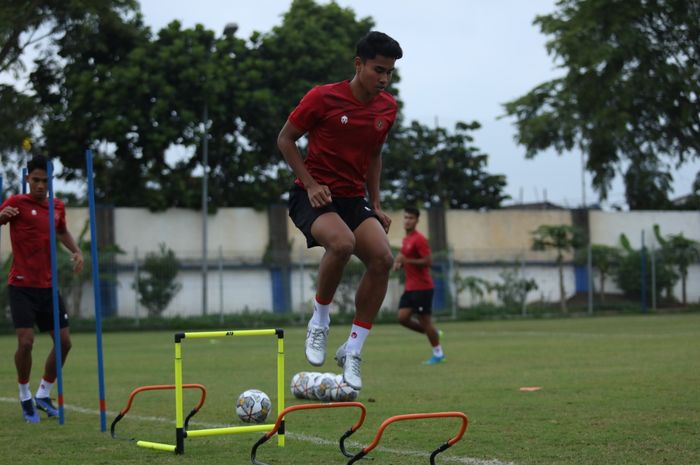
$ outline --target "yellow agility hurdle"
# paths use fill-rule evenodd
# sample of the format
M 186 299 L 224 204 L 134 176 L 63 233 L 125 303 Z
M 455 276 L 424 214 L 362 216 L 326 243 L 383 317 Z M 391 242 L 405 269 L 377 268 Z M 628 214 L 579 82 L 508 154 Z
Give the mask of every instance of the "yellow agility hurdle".
M 137 445 L 145 448 L 175 452 L 177 454 L 184 454 L 184 438 L 208 436 L 270 431 L 275 427 L 275 423 L 246 426 L 239 426 L 196 430 L 192 430 L 185 427 L 183 404 L 182 341 L 188 339 L 205 339 L 223 337 L 256 336 L 274 336 L 278 337 L 277 352 L 277 398 L 278 416 L 284 409 L 284 396 L 285 392 L 284 371 L 284 329 L 238 330 L 193 332 L 175 333 L 175 356 L 174 360 L 175 376 L 176 441 L 176 445 L 164 444 L 138 440 Z M 278 433 L 278 446 L 282 447 L 285 443 L 283 426 Z

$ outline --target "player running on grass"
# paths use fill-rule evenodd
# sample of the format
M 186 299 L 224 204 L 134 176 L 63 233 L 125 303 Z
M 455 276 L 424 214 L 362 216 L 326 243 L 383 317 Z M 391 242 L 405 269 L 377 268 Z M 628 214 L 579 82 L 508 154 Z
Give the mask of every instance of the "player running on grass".
M 406 234 L 402 242 L 400 253 L 395 257 L 393 271 L 403 268 L 405 273 L 405 291 L 400 298 L 398 318 L 400 324 L 412 330 L 426 335 L 432 347 L 433 356 L 423 363 L 433 365 L 445 361 L 445 357 L 440 342 L 440 336 L 432 321 L 432 303 L 434 287 L 430 271 L 432 260 L 430 247 L 427 240 L 416 228 L 420 214 L 418 209 L 408 206 L 404 210 L 403 223 Z M 415 313 L 416 319 L 411 316 Z
M 360 364 L 363 345 L 386 294 L 390 270 L 393 260 L 387 236 L 391 220 L 380 208 L 379 187 L 381 164 L 381 148 L 396 118 L 398 108 L 393 96 L 385 90 L 390 83 L 396 60 L 403 56 L 399 43 L 384 33 L 373 31 L 361 39 L 356 45 L 355 74 L 351 80 L 317 86 L 310 90 L 292 112 L 278 136 L 278 147 L 297 178 L 289 199 L 289 215 L 306 237 L 308 247 L 321 246 L 326 249 L 319 266 L 313 316 L 308 324 L 305 346 L 306 359 L 315 367 L 324 364 L 330 320 L 329 309 L 346 264 L 354 253 L 367 267 L 355 295 L 356 312 L 348 339 L 335 353 L 346 383 L 358 391 L 362 386 Z M 308 155 L 303 158 L 296 142 L 303 134 L 308 134 Z
M 34 406 L 45 411 L 49 417 L 58 417 L 58 412 L 51 402 L 50 393 L 56 377 L 56 360 L 53 348 L 45 361 L 43 377 L 33 401 L 29 384 L 32 362 L 32 353 L 35 323 L 42 332 L 47 331 L 54 338 L 49 219 L 47 160 L 44 156 L 36 156 L 27 165 L 27 180 L 30 193 L 12 196 L 0 205 L 0 226 L 10 222 L 10 230 L 13 259 L 8 278 L 8 290 L 11 314 L 17 337 L 18 344 L 15 359 L 19 388 L 19 398 L 24 419 L 30 423 L 37 423 L 41 420 Z M 82 253 L 67 228 L 64 203 L 54 198 L 54 224 L 58 238 L 71 253 L 75 272 L 79 273 L 83 267 Z M 68 318 L 63 301 L 59 295 L 62 360 L 64 364 L 71 346 Z

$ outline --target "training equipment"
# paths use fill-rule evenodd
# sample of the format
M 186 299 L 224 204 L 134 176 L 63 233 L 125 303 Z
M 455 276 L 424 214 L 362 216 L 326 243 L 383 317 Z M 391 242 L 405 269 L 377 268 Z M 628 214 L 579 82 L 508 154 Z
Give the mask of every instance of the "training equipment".
M 334 382 L 330 390 L 330 400 L 334 402 L 348 402 L 355 401 L 359 395 L 359 391 L 357 391 L 344 382 L 342 374 L 340 374 L 335 376 Z
M 308 376 L 307 372 L 299 372 L 293 376 L 290 385 L 290 391 L 296 398 L 301 399 L 305 398 L 304 395 L 304 386 L 307 380 L 306 379 Z
M 183 384 L 183 367 L 182 358 L 183 354 L 182 345 L 183 341 L 191 339 L 205 339 L 250 336 L 267 336 L 271 335 L 277 337 L 277 384 L 276 399 L 278 414 L 284 410 L 284 329 L 272 329 L 212 331 L 175 333 L 175 385 L 160 385 L 140 388 L 132 392 L 127 408 L 120 413 L 119 420 L 130 406 L 133 396 L 142 390 L 165 389 L 175 389 L 175 425 L 176 445 L 139 440 L 135 443 L 140 447 L 183 454 L 185 439 L 218 435 L 225 435 L 254 432 L 263 432 L 272 430 L 275 424 L 254 424 L 243 426 L 219 427 L 215 428 L 194 430 L 188 428 L 188 421 L 201 407 L 204 402 L 205 393 L 203 385 Z M 194 387 L 202 389 L 202 395 L 199 405 L 185 418 L 183 407 L 183 389 Z M 278 443 L 280 447 L 284 446 L 284 427 L 278 435 Z M 115 421 L 112 425 L 112 433 L 114 429 Z M 112 436 L 116 438 L 114 432 Z
M 302 386 L 302 398 L 312 400 L 317 400 L 315 394 L 315 387 L 317 379 L 320 377 L 321 373 L 317 372 L 307 372 L 307 375 Z
M 336 381 L 336 375 L 333 373 L 323 373 L 316 377 L 314 387 L 314 394 L 315 398 L 323 402 L 327 402 L 331 400 L 331 390 Z
M 250 389 L 243 392 L 238 398 L 236 405 L 236 412 L 240 419 L 247 423 L 253 423 L 260 424 L 266 420 L 271 410 L 271 401 L 267 394 L 262 391 L 255 389 Z
M 284 417 L 291 412 L 301 410 L 329 408 L 350 407 L 359 408 L 361 412 L 360 419 L 348 430 L 342 435 L 339 441 L 339 446 L 342 454 L 348 459 L 355 456 L 347 451 L 344 444 L 346 439 L 362 426 L 366 415 L 366 410 L 363 404 L 356 402 L 351 402 L 347 403 L 326 403 L 304 404 L 287 407 L 279 414 L 273 429 L 268 432 L 259 439 L 253 446 L 251 450 L 251 462 L 255 465 L 268 465 L 255 459 L 258 447 L 268 441 L 272 436 L 280 431 L 284 423 Z

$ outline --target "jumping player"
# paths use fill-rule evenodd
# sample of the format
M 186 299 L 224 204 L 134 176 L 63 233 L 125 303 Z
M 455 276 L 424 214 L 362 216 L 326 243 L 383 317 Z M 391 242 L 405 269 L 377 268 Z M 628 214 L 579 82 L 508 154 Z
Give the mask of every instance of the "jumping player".
M 32 364 L 32 353 L 35 324 L 41 332 L 48 331 L 55 342 L 52 297 L 52 278 L 50 262 L 50 247 L 47 160 L 44 156 L 36 156 L 27 164 L 27 180 L 30 193 L 12 196 L 0 205 L 0 226 L 10 222 L 10 230 L 13 258 L 8 278 L 8 290 L 11 314 L 17 337 L 18 344 L 15 359 L 19 388 L 19 398 L 24 419 L 31 424 L 41 421 L 35 406 L 46 412 L 49 417 L 58 417 L 58 412 L 51 402 L 50 393 L 56 377 L 56 360 L 53 348 L 46 359 L 42 380 L 33 400 L 29 383 Z M 65 208 L 63 202 L 54 198 L 54 223 L 58 239 L 71 253 L 75 273 L 80 273 L 83 267 L 83 256 L 66 226 Z M 68 318 L 63 301 L 59 295 L 61 353 L 64 364 L 71 347 Z
M 408 206 L 404 211 L 403 222 L 406 235 L 403 240 L 400 253 L 395 257 L 393 271 L 403 268 L 405 273 L 405 291 L 400 298 L 398 318 L 400 324 L 412 330 L 426 335 L 432 347 L 433 356 L 423 364 L 432 365 L 446 361 L 440 342 L 440 336 L 432 321 L 432 303 L 434 287 L 430 271 L 432 260 L 430 247 L 427 240 L 416 228 L 420 214 L 418 209 Z M 414 313 L 417 319 L 412 318 Z
M 398 107 L 392 95 L 385 90 L 390 83 L 396 60 L 403 56 L 399 43 L 384 33 L 372 31 L 356 43 L 355 74 L 351 80 L 317 86 L 310 90 L 292 112 L 278 135 L 278 147 L 297 178 L 289 199 L 289 216 L 306 237 L 308 247 L 321 246 L 326 250 L 320 262 L 313 315 L 308 324 L 305 345 L 306 358 L 314 367 L 324 364 L 330 322 L 329 309 L 346 264 L 353 254 L 362 261 L 366 269 L 355 295 L 356 312 L 348 340 L 337 350 L 335 358 L 348 385 L 358 390 L 362 387 L 360 364 L 363 345 L 386 294 L 390 270 L 393 260 L 387 236 L 391 220 L 381 209 L 379 194 L 381 163 L 381 148 L 396 118 Z M 303 158 L 296 142 L 304 134 L 308 135 L 307 157 Z

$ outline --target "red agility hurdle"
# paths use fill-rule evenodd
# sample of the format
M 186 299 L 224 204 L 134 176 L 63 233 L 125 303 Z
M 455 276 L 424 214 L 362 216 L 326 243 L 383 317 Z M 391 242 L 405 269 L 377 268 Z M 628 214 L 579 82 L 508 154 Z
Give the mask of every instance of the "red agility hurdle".
M 385 430 L 389 424 L 399 421 L 433 418 L 437 418 L 456 417 L 462 420 L 459 432 L 452 438 L 434 450 L 430 456 L 430 464 L 435 465 L 435 457 L 440 453 L 444 451 L 461 439 L 465 432 L 468 424 L 468 418 L 463 412 L 437 412 L 435 413 L 430 413 L 408 414 L 393 416 L 387 419 L 381 424 L 373 441 L 348 461 L 347 465 L 350 465 L 361 459 L 377 446 Z
M 256 457 L 257 448 L 266 442 L 279 431 L 284 434 L 284 417 L 289 413 L 300 410 L 331 408 L 354 407 L 358 408 L 362 411 L 359 420 L 347 431 L 343 434 L 339 440 L 339 445 L 341 452 L 344 456 L 349 458 L 354 456 L 346 451 L 344 443 L 346 439 L 362 426 L 366 415 L 366 410 L 364 404 L 357 402 L 338 402 L 334 403 L 326 403 L 304 404 L 292 406 L 285 408 L 279 415 L 273 429 L 264 434 L 253 446 L 251 450 L 251 462 L 255 465 L 267 465 L 266 463 L 258 461 Z
M 152 385 L 142 386 L 135 389 L 130 394 L 126 405 L 119 413 L 111 424 L 110 431 L 112 438 L 118 439 L 115 430 L 116 425 L 126 414 L 131 408 L 134 399 L 136 395 L 144 391 L 163 390 L 168 390 L 175 389 L 175 384 L 168 384 L 166 385 Z M 186 418 L 185 423 L 185 429 L 187 426 L 189 421 L 201 408 L 205 402 L 206 394 L 206 389 L 204 385 L 198 384 L 183 384 L 183 389 L 198 389 L 202 392 L 198 403 L 190 412 Z M 149 442 L 143 441 L 139 441 L 141 446 L 148 447 Z M 133 441 L 135 438 L 123 438 Z

